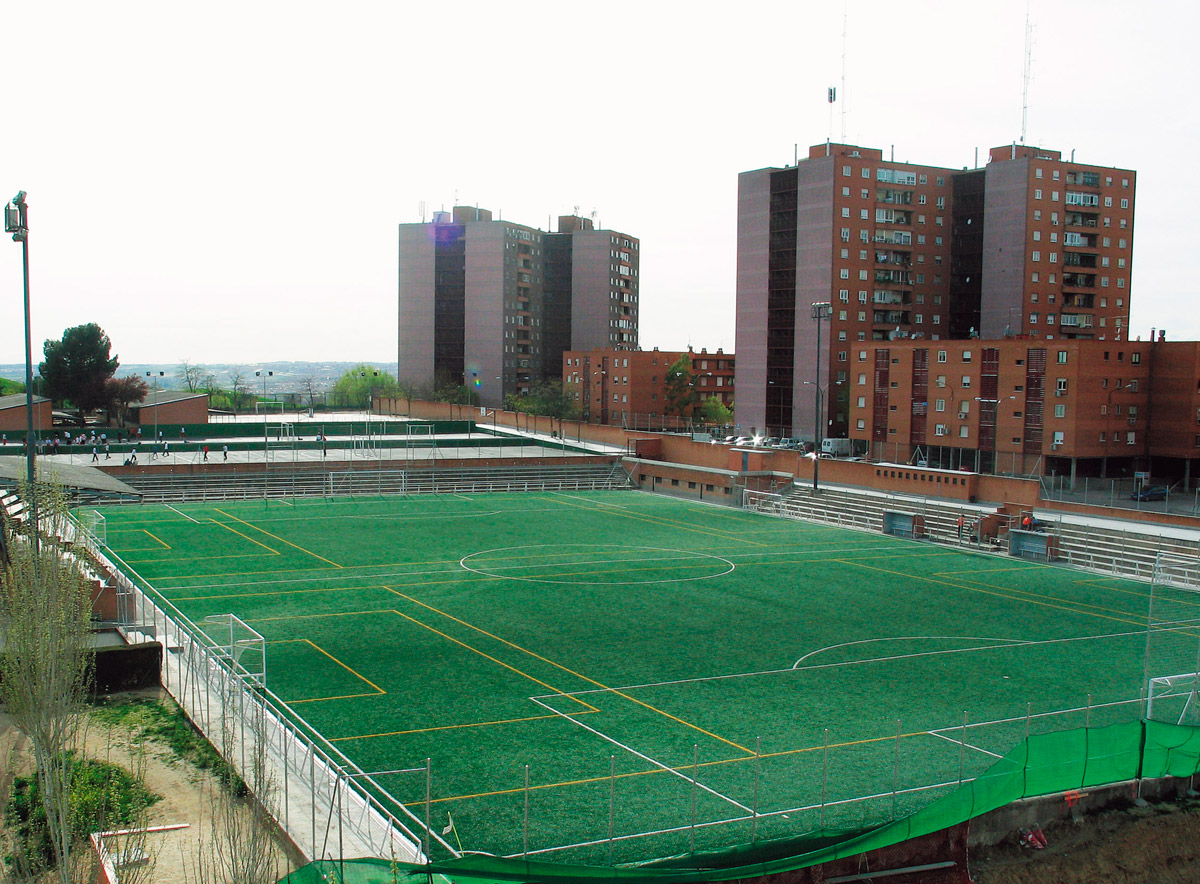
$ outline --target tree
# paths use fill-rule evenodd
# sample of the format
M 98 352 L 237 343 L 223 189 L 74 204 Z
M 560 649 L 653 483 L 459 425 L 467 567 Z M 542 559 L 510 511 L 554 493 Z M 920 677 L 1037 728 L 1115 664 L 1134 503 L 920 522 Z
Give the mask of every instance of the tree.
M 188 392 L 194 393 L 201 389 L 205 375 L 204 369 L 200 366 L 192 364 L 186 359 L 179 364 L 179 373 L 183 380 Z
M 17 727 L 27 736 L 34 758 L 38 793 L 56 863 L 56 877 L 64 884 L 72 880 L 72 856 L 80 833 L 72 833 L 71 785 L 75 767 L 71 759 L 84 725 L 84 708 L 90 672 L 89 636 L 91 603 L 88 587 L 77 560 L 60 549 L 53 538 L 66 531 L 68 504 L 61 488 L 41 485 L 21 488 L 22 499 L 37 503 L 39 544 L 25 538 L 12 544 L 9 563 L 0 567 L 0 634 L 5 652 L 0 659 L 0 697 Z
M 316 407 L 316 398 L 324 391 L 319 379 L 315 376 L 310 375 L 303 378 L 300 383 L 302 391 L 308 401 L 308 406 L 311 410 Z
M 112 412 L 116 412 L 118 426 L 124 427 L 129 408 L 133 403 L 143 401 L 150 390 L 148 386 L 139 376 L 129 375 L 121 378 L 110 378 L 106 384 L 107 403 L 111 423 Z
M 578 412 L 578 408 L 568 393 L 564 391 L 561 380 L 545 379 L 534 386 L 528 394 L 510 394 L 505 397 L 504 404 L 506 409 L 531 414 L 548 416 L 562 420 L 576 419 Z
M 353 369 L 345 372 L 334 385 L 329 394 L 330 404 L 336 407 L 365 408 L 377 397 L 395 397 L 399 391 L 399 386 L 393 376 L 387 372 L 366 364 L 360 364 Z
M 672 413 L 684 418 L 699 401 L 699 395 L 695 386 L 690 354 L 685 353 L 669 367 L 667 371 L 665 393 L 667 413 Z
M 249 391 L 247 385 L 247 377 L 244 371 L 240 370 L 231 370 L 229 373 L 231 385 L 229 392 L 230 403 L 232 408 L 235 412 L 244 405 L 245 400 L 249 398 Z
M 60 341 L 48 340 L 44 343 L 45 360 L 39 364 L 39 374 L 45 383 L 46 395 L 59 403 L 68 400 L 83 412 L 103 407 L 107 404 L 105 384 L 114 374 L 119 364 L 117 357 L 110 357 L 111 343 L 106 333 L 95 322 L 66 329 Z
M 732 422 L 733 411 L 723 403 L 718 396 L 714 395 L 702 401 L 698 407 L 697 414 L 706 425 L 713 425 L 722 426 Z

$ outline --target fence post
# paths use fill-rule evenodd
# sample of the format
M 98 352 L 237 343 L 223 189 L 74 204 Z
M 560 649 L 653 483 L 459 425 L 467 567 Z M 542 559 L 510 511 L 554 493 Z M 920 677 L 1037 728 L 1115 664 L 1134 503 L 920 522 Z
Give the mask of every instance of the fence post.
M 761 752 L 761 735 L 756 740 L 753 793 L 752 814 L 752 827 L 751 844 L 755 842 L 756 836 L 758 817 L 759 783 Z
M 824 727 L 824 739 L 823 762 L 821 796 L 820 829 L 823 831 L 825 827 L 825 810 L 827 790 L 827 779 L 829 736 L 829 729 Z
M 523 858 L 527 859 L 528 855 L 529 825 L 529 788 L 530 766 L 527 762 L 524 766 L 524 791 L 523 814 Z
M 614 865 L 614 841 L 615 819 L 615 755 L 610 755 L 610 787 L 609 830 L 608 836 L 609 846 L 609 864 Z
M 893 777 L 892 808 L 892 819 L 895 820 L 897 815 L 898 773 L 898 760 L 901 730 L 901 719 L 897 719 L 896 724 L 896 735 L 894 747 Z
M 691 802 L 691 815 L 689 835 L 689 852 L 694 853 L 695 849 L 695 831 L 697 799 L 698 749 L 698 744 L 693 744 L 693 751 L 692 779 Z

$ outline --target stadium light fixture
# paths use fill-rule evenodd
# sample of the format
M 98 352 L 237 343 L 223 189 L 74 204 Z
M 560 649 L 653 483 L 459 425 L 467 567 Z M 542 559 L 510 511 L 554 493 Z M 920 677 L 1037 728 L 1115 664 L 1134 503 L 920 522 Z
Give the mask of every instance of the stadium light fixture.
M 26 443 L 27 481 L 33 498 L 30 511 L 32 532 L 36 551 L 38 544 L 38 516 L 36 496 L 33 492 L 35 481 L 35 453 L 32 362 L 28 237 L 28 226 L 26 192 L 22 190 L 5 206 L 5 232 L 12 234 L 13 241 L 22 243 L 26 371 L 25 370 L 27 426 Z

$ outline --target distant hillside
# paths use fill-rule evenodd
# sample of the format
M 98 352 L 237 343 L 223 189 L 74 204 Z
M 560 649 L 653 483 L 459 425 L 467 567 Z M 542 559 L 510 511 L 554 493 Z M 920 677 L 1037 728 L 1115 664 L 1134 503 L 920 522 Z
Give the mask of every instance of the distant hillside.
M 221 387 L 231 386 L 233 373 L 241 372 L 244 384 L 253 391 L 262 392 L 262 377 L 255 377 L 255 371 L 273 371 L 267 382 L 268 393 L 300 392 L 305 386 L 305 379 L 314 378 L 319 389 L 328 389 L 345 373 L 360 364 L 356 362 L 272 362 L 262 364 L 196 363 L 204 373 L 212 373 Z M 158 389 L 186 389 L 178 363 L 170 364 L 122 364 L 115 374 L 119 377 L 135 374 L 152 383 L 146 372 L 152 372 L 155 377 L 160 370 L 165 374 L 158 378 Z M 0 364 L 0 384 L 24 380 L 25 368 L 22 364 Z M 364 361 L 394 375 L 395 361 Z M 23 382 L 18 391 L 23 391 Z
M 19 383 L 0 376 L 0 396 L 23 393 L 25 389 L 23 382 Z M 21 368 L 20 376 L 23 380 L 24 374 L 24 367 Z

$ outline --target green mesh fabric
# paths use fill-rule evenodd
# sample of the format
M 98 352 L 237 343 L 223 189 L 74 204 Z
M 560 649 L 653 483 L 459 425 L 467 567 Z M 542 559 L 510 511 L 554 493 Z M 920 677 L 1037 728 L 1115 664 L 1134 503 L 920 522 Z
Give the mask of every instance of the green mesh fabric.
M 520 881 L 553 884 L 593 880 L 656 882 L 663 884 L 687 884 L 748 878 L 805 868 L 882 848 L 956 825 L 1020 799 L 1148 777 L 1187 777 L 1200 771 L 1200 728 L 1145 721 L 1069 730 L 1029 737 L 978 777 L 902 820 L 862 832 L 825 833 L 825 839 L 803 838 L 734 847 L 727 851 L 623 868 L 576 866 L 475 855 L 427 866 L 396 864 L 377 859 L 313 862 L 281 880 L 280 884 L 322 884 L 333 881 L 348 884 L 385 884 L 433 875 L 457 881 L 487 882 Z

